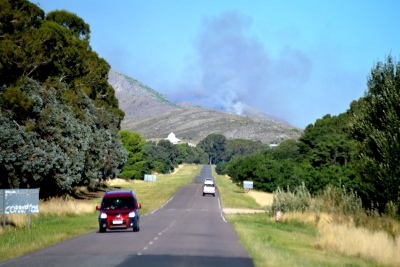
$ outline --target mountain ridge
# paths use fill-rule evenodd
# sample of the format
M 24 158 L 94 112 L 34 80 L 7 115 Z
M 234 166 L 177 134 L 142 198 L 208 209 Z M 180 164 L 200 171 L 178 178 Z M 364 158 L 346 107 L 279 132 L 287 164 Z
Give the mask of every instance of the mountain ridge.
M 165 139 L 171 131 L 182 141 L 196 144 L 211 133 L 222 134 L 229 139 L 246 139 L 263 142 L 269 144 L 275 144 L 287 139 L 296 139 L 301 136 L 302 130 L 288 124 L 285 120 L 275 117 L 276 119 L 267 118 L 265 113 L 249 107 L 246 114 L 255 114 L 253 115 L 238 115 L 219 110 L 204 108 L 188 102 L 182 102 L 178 104 L 172 103 L 163 95 L 157 91 L 126 75 L 112 69 L 109 74 L 109 83 L 115 90 L 115 94 L 119 101 L 120 108 L 125 112 L 125 117 L 121 124 L 121 128 L 140 133 L 145 139 L 154 140 Z M 273 118 L 275 116 L 267 115 Z

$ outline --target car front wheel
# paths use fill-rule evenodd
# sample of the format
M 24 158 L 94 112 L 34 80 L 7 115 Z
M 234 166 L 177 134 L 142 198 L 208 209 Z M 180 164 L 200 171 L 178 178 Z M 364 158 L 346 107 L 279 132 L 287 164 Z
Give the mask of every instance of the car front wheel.
M 135 220 L 133 224 L 133 232 L 139 232 L 140 231 L 139 220 Z

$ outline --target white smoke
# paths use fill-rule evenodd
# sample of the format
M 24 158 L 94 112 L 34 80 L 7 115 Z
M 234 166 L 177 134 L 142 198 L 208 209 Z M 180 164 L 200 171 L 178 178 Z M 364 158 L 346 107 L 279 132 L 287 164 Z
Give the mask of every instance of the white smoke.
M 184 82 L 180 85 L 179 93 L 169 97 L 176 102 L 187 101 L 205 107 L 224 110 L 231 113 L 242 114 L 245 106 L 250 106 L 271 114 L 280 115 L 275 111 L 283 109 L 282 103 L 289 97 L 301 93 L 300 87 L 308 80 L 311 65 L 307 57 L 301 52 L 290 47 L 282 47 L 282 53 L 277 59 L 269 56 L 266 52 L 263 45 L 251 33 L 251 19 L 237 12 L 228 12 L 216 17 L 208 18 L 204 20 L 196 45 L 196 50 L 198 54 L 198 61 L 193 63 L 187 68 Z

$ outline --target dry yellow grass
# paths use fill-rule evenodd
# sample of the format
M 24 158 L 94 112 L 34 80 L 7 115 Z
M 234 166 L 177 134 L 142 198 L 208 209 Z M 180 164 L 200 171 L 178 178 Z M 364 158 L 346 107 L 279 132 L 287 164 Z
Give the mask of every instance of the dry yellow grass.
M 39 209 L 41 214 L 54 214 L 58 215 L 75 214 L 88 213 L 94 211 L 96 205 L 87 201 L 83 200 L 69 199 L 57 198 L 53 198 L 47 201 L 39 201 Z
M 17 227 L 22 227 L 27 226 L 28 220 L 28 215 L 26 214 L 13 214 L 11 215 L 5 215 L 6 216 L 6 224 L 11 224 Z M 3 224 L 3 217 L 4 215 L 2 215 L 1 214 L 0 219 L 1 224 Z M 31 214 L 31 216 L 36 216 L 33 214 Z M 1 231 L 3 231 L 3 229 L 1 226 Z
M 321 224 L 318 228 L 321 235 L 318 245 L 323 249 L 338 252 L 342 254 L 354 256 L 359 256 L 370 259 L 384 265 L 400 266 L 400 255 L 399 251 L 400 247 L 400 242 L 399 238 L 395 239 L 391 238 L 388 234 L 382 231 L 372 232 L 363 228 L 356 228 L 352 226 L 333 224 Z
M 284 213 L 281 219 L 282 222 L 291 221 L 300 221 L 317 226 L 320 236 L 316 246 L 324 250 L 338 253 L 346 255 L 360 257 L 369 259 L 383 265 L 400 266 L 400 253 L 398 253 L 400 248 L 400 240 L 398 237 L 394 239 L 384 231 L 372 231 L 359 227 L 355 227 L 351 220 L 347 220 L 346 223 L 340 224 L 334 221 L 330 215 L 326 214 L 321 214 L 294 212 L 287 212 L 289 213 Z
M 44 215 L 53 214 L 63 216 L 69 214 L 78 214 L 94 212 L 96 205 L 87 201 L 81 200 L 58 198 L 53 198 L 47 201 L 39 200 L 39 212 Z M 10 224 L 18 228 L 26 227 L 28 223 L 28 214 L 7 214 L 6 217 L 6 224 Z M 34 218 L 38 216 L 38 214 L 31 214 L 31 218 Z M 0 215 L 0 222 L 2 223 L 3 218 Z
M 109 180 L 106 182 L 106 185 L 109 187 L 119 186 L 128 185 L 130 184 L 131 185 L 133 181 L 128 181 L 124 179 L 118 178 L 115 179 Z M 135 180 L 135 182 L 140 182 L 139 180 Z
M 328 214 L 324 213 L 317 214 L 309 212 L 303 212 L 305 213 L 299 212 L 289 212 L 285 213 L 282 213 L 281 220 L 279 221 L 283 222 L 298 221 L 315 226 L 326 225 L 330 225 L 332 222 L 332 218 Z M 277 218 L 273 217 L 271 219 L 275 220 Z
M 271 206 L 273 202 L 273 194 L 271 193 L 263 192 L 252 190 L 247 194 L 253 198 L 254 198 L 257 203 L 262 207 Z

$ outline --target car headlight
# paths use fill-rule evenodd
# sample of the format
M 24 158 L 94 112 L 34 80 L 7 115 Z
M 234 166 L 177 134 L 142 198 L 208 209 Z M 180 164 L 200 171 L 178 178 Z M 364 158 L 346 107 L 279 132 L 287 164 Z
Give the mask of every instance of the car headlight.
M 107 214 L 105 213 L 101 213 L 100 216 L 101 219 L 106 219 L 107 218 Z
M 135 216 L 135 212 L 130 212 L 129 214 L 129 218 L 134 218 Z

